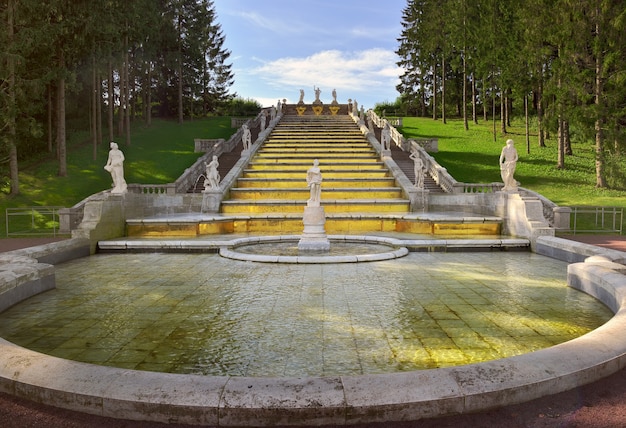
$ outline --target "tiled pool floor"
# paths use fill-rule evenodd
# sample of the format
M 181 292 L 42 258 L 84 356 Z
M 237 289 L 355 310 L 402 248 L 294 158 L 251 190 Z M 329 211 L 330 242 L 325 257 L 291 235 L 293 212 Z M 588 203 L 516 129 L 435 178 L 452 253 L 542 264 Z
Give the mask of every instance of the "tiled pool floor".
M 458 365 L 512 356 L 540 349 L 578 337 L 607 321 L 613 314 L 598 301 L 565 285 L 567 264 L 531 253 L 490 252 L 486 253 L 412 253 L 404 258 L 381 262 L 353 264 L 299 265 L 266 264 L 226 260 L 215 254 L 125 254 L 97 255 L 56 266 L 57 289 L 34 297 L 0 314 L 0 336 L 30 349 L 69 359 L 125 368 L 181 373 L 246 376 L 326 376 L 340 374 L 386 373 Z

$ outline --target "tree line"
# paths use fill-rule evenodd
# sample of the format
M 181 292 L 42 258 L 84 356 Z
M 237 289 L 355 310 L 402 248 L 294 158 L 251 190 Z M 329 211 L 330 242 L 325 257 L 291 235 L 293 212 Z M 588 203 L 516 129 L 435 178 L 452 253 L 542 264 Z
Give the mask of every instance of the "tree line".
M 594 142 L 596 186 L 601 188 L 624 186 L 624 176 L 619 167 L 626 133 L 626 4 L 618 0 L 408 0 L 402 15 L 402 29 L 398 42 L 399 64 L 405 71 L 397 88 L 401 95 L 398 101 L 409 114 L 428 116 L 445 121 L 451 113 L 463 118 L 466 130 L 471 122 L 492 119 L 494 140 L 499 126 L 501 132 L 506 133 L 513 114 L 524 115 L 527 129 L 527 151 L 530 152 L 529 121 L 537 127 L 537 144 L 541 148 L 552 134 L 558 141 L 557 168 L 566 168 L 565 158 L 572 153 L 571 141 Z
M 112 141 L 117 135 L 130 145 L 130 124 L 133 119 L 143 120 L 149 127 L 153 115 L 176 118 L 181 124 L 185 118 L 214 113 L 235 96 L 229 92 L 235 78 L 229 60 L 230 53 L 223 45 L 225 40 L 212 0 L 46 0 L 1 0 L 0 63 L 0 165 L 9 164 L 10 194 L 19 194 L 18 161 L 46 149 L 58 157 L 58 175 L 67 176 L 67 129 L 82 129 L 89 123 L 94 159 L 103 140 Z

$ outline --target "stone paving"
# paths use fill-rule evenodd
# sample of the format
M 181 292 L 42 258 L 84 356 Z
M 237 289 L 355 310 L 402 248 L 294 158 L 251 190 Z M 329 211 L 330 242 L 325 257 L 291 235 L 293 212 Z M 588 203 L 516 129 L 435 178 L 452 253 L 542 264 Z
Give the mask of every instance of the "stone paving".
M 565 263 L 530 253 L 492 252 L 488 253 L 411 253 L 405 258 L 382 262 L 341 265 L 275 265 L 225 260 L 214 254 L 132 254 L 98 255 L 57 266 L 57 289 L 34 297 L 0 315 L 0 336 L 26 347 L 65 358 L 132 369 L 237 376 L 321 376 L 394 372 L 455 365 L 513 356 L 564 342 L 594 329 L 612 316 L 609 310 L 593 298 L 565 286 Z M 527 277 L 532 265 L 532 278 Z

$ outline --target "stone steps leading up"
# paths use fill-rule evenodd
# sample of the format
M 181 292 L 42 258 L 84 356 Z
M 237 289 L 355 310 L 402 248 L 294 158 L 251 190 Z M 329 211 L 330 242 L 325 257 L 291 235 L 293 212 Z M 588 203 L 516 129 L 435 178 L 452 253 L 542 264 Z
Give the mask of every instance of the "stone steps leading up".
M 246 167 L 234 187 L 230 189 L 229 200 L 222 200 L 221 213 L 231 215 L 243 214 L 250 215 L 263 215 L 302 214 L 310 193 L 306 183 L 306 172 L 317 158 L 323 176 L 322 191 L 322 204 L 327 216 L 358 213 L 373 216 L 390 213 L 408 213 L 410 209 L 409 199 L 405 198 L 402 189 L 397 186 L 393 177 L 353 120 L 347 116 L 305 117 L 284 116 Z

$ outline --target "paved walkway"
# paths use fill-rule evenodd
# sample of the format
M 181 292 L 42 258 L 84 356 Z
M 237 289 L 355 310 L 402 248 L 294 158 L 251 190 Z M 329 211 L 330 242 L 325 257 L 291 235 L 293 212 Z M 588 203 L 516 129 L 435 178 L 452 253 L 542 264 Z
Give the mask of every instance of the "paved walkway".
M 382 427 L 405 428 L 448 428 L 457 427 L 548 428 L 565 427 L 604 428 L 626 426 L 626 368 L 615 374 L 597 382 L 562 393 L 518 405 L 501 408 L 491 411 L 468 415 L 451 416 L 438 419 L 415 422 L 360 425 L 356 428 L 378 428 Z M 0 393 L 0 420 L 5 428 L 40 427 L 49 427 L 78 428 L 167 427 L 180 428 L 182 425 L 168 425 L 111 419 L 45 406 Z M 626 236 L 603 236 L 575 235 L 566 238 L 601 246 L 626 251 Z M 32 240 L 0 239 L 0 252 L 40 244 Z

